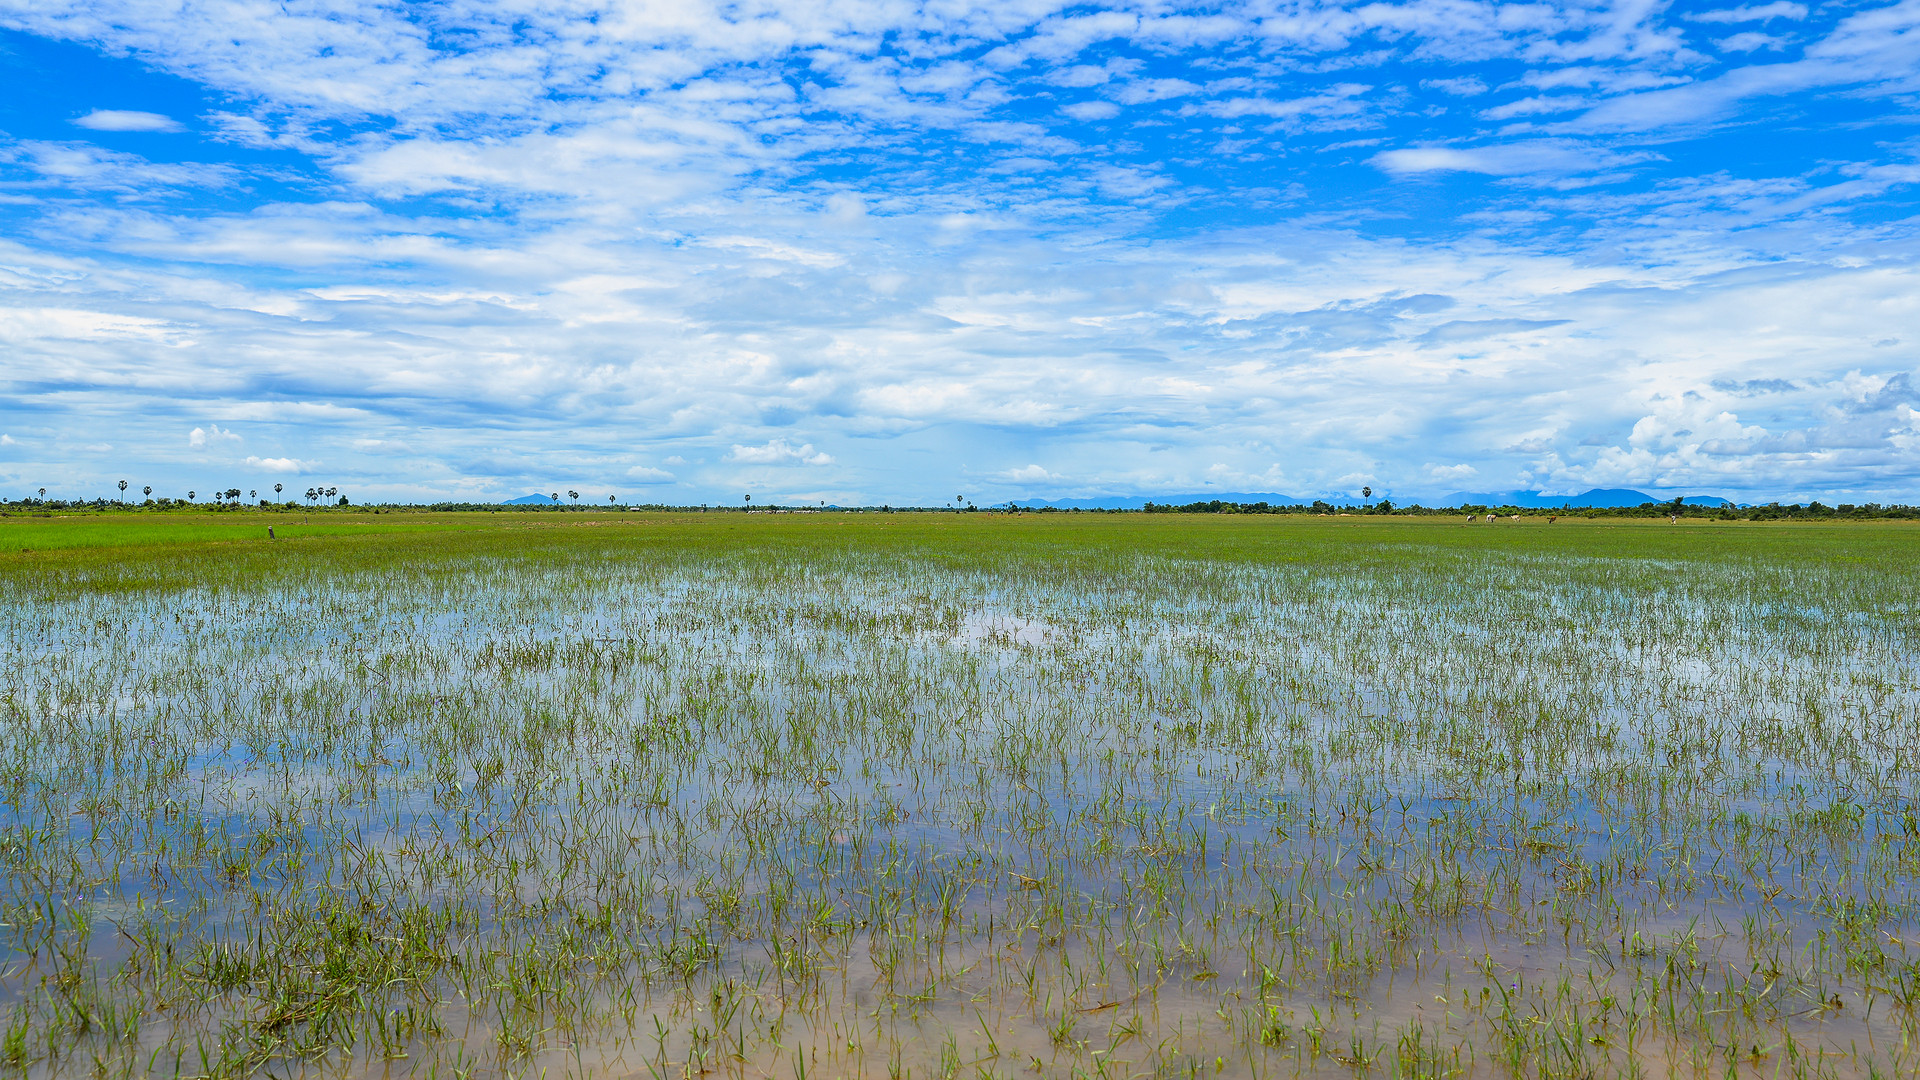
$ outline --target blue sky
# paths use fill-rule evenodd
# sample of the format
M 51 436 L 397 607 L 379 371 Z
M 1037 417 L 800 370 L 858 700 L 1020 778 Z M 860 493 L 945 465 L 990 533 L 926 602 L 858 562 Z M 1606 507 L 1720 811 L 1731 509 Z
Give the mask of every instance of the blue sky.
M 1920 502 L 1920 273 L 1920 3 L 1341 3 L 763 2 L 0 0 L 0 495 L 105 496 L 120 478 L 157 492 L 333 485 L 361 500 L 494 499 L 553 489 L 638 502 L 817 500 L 866 503 L 1234 491 L 1316 495 L 1622 487 L 1749 497 Z

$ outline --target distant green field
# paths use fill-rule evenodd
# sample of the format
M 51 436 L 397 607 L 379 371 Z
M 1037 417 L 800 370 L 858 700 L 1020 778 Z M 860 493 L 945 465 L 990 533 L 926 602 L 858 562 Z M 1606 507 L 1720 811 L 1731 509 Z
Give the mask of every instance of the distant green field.
M 324 511 L 316 513 L 90 513 L 39 515 L 17 513 L 0 520 L 0 555 L 85 548 L 138 548 L 162 545 L 266 542 L 270 526 L 280 538 L 291 540 L 320 536 L 383 535 L 441 530 L 462 527 L 451 521 L 439 521 L 425 514 L 374 515 Z
M 1411 545 L 1434 550 L 1527 552 L 1668 559 L 1908 560 L 1920 535 L 1920 521 L 1812 523 L 1684 521 L 1674 526 L 1661 519 L 1564 519 L 1549 525 L 1544 518 L 1469 524 L 1457 517 L 1330 517 L 1237 515 L 849 513 L 805 514 L 684 513 L 322 512 L 148 513 L 0 516 L 0 566 L 50 565 L 133 558 L 143 548 L 174 557 L 199 547 L 226 561 L 273 557 L 277 547 L 348 559 L 406 550 L 413 558 L 501 551 L 595 549 L 628 545 L 766 545 L 795 550 L 846 545 L 968 556 L 983 553 L 1101 557 L 1138 551 L 1237 560 L 1391 559 Z

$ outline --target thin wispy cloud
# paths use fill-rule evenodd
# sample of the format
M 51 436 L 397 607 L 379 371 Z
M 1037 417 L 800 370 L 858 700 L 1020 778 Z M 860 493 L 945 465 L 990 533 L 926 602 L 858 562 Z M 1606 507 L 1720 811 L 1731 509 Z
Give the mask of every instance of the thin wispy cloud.
M 163 114 L 133 110 L 96 109 L 72 121 L 79 127 L 101 132 L 177 132 L 183 130 L 182 124 Z
M 307 473 L 363 498 L 500 498 L 558 489 L 697 503 L 753 492 L 881 503 L 1059 495 L 1251 490 L 1317 493 L 1593 486 L 1920 499 L 1912 249 L 1920 164 L 1908 103 L 1920 88 L 1920 8 L 1910 0 L 1829 10 L 1782 0 L 1697 10 L 1560 3 L 1524 10 L 1453 0 L 1233 8 L 1125 3 L 622 5 L 336 3 L 323 14 L 267 3 L 51 0 L 0 8 L 19 41 L 75 44 L 118 73 L 115 101 L 91 100 L 83 79 L 0 128 L 0 372 L 8 379 L 0 485 L 58 473 L 101 486 L 135 473 L 166 489 Z

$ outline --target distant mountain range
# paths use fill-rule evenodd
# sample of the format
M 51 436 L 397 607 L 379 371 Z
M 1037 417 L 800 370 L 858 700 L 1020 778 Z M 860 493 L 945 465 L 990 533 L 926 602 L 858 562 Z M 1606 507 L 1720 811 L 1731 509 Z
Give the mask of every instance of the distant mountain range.
M 1576 495 L 1548 495 L 1538 492 L 1453 492 L 1437 500 L 1394 500 L 1402 505 L 1457 506 L 1465 505 L 1510 506 L 1525 508 L 1616 508 L 1671 501 L 1631 489 L 1592 489 Z M 1116 496 L 1069 499 L 1024 499 L 995 504 L 1066 509 L 1141 509 L 1147 504 L 1179 506 L 1216 500 L 1228 503 L 1247 504 L 1264 502 L 1276 506 L 1310 505 L 1316 498 L 1276 493 L 1223 492 L 1165 494 L 1146 496 Z M 1687 505 L 1720 507 L 1735 505 L 1730 501 L 1716 496 L 1689 496 L 1683 500 Z M 1325 501 L 1337 505 L 1353 505 L 1360 501 L 1348 496 L 1324 496 Z
M 1310 504 L 1314 500 L 1278 493 L 1209 492 L 1205 493 L 1173 494 L 1122 497 L 1118 496 L 1072 499 L 1018 499 L 996 504 L 1000 506 L 1049 507 L 1061 509 L 1142 509 L 1148 503 L 1159 505 L 1180 505 L 1217 500 L 1224 502 L 1247 504 L 1263 502 L 1277 506 Z
M 502 505 L 558 505 L 560 500 L 544 494 L 530 494 L 522 497 L 504 501 Z
M 1596 488 L 1574 495 L 1548 495 L 1538 492 L 1515 491 L 1503 492 L 1455 492 L 1447 495 L 1437 504 L 1444 506 L 1478 505 L 1487 506 L 1511 506 L 1523 508 L 1607 508 L 1636 507 L 1648 503 L 1669 503 L 1671 498 L 1654 496 L 1634 489 L 1600 489 Z M 1685 497 L 1682 502 L 1687 505 L 1718 507 L 1735 505 L 1722 497 L 1697 495 Z

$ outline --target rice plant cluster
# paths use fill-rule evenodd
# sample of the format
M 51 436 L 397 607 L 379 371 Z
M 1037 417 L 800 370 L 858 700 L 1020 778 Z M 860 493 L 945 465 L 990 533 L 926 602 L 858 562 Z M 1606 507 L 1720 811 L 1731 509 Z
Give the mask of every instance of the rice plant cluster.
M 736 516 L 723 527 L 625 519 L 602 527 L 142 548 L 8 565 L 1 576 L 0 1069 L 33 1076 L 361 1077 L 1905 1076 L 1920 1071 L 1916 614 L 1920 567 L 1906 553 L 1905 528 L 1501 526 L 960 518 L 854 525 Z M 1765 547 L 1714 528 L 1781 529 Z

